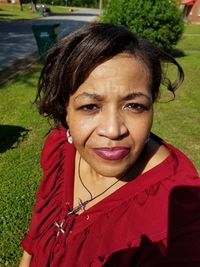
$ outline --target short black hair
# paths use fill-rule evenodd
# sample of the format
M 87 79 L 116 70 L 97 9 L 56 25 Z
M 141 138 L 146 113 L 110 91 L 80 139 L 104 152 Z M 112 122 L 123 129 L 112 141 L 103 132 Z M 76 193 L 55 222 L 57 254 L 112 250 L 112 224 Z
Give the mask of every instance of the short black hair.
M 95 67 L 104 62 L 121 53 L 126 53 L 134 56 L 140 60 L 146 65 L 150 79 L 149 83 L 153 101 L 156 101 L 159 95 L 160 84 L 162 84 L 170 91 L 174 94 L 175 91 L 183 81 L 184 75 L 182 68 L 174 58 L 148 41 L 137 36 L 124 27 L 106 23 L 90 23 L 77 30 L 61 40 L 50 50 L 46 58 L 45 63 L 40 76 L 38 84 L 38 91 L 36 99 L 40 113 L 53 118 L 56 122 L 60 122 L 67 127 L 66 122 L 66 106 L 69 100 L 70 95 L 72 95 L 86 79 Z M 170 63 L 176 66 L 178 71 L 176 79 L 173 83 L 167 76 L 163 67 L 166 63 Z

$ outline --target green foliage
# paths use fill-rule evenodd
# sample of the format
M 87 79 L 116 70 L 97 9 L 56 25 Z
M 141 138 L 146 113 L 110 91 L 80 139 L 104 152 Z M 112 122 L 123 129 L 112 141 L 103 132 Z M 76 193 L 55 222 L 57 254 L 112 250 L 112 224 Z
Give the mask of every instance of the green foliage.
M 107 9 L 106 9 L 102 18 L 103 22 L 108 22 L 123 25 L 140 36 L 148 39 L 152 42 L 156 44 L 166 50 L 170 50 L 175 45 L 176 45 L 182 34 L 184 29 L 184 24 L 181 12 L 176 4 L 175 0 L 147 0 L 149 1 L 141 0 L 110 0 Z

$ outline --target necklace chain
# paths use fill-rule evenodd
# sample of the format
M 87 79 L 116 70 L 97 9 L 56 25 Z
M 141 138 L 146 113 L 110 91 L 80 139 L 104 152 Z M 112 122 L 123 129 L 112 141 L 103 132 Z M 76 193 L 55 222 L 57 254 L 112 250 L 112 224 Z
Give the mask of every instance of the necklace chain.
M 99 197 L 109 190 L 112 187 L 120 181 L 124 176 L 123 176 L 112 184 L 102 192 L 93 197 L 92 193 L 91 192 L 85 185 L 83 182 L 80 172 L 81 158 L 82 157 L 79 157 L 78 170 L 78 176 L 82 185 L 89 194 L 90 195 L 90 199 L 84 201 L 83 203 L 79 197 L 79 204 L 67 213 L 67 216 L 72 214 L 76 214 L 77 212 L 81 210 L 84 211 L 87 204 L 92 201 Z
M 88 202 L 85 204 L 87 204 L 92 201 L 99 197 L 109 190 L 112 187 L 120 181 L 123 177 L 122 177 L 116 181 L 107 188 L 102 192 L 93 197 L 92 193 L 91 192 L 85 185 L 83 182 L 82 178 L 81 177 L 80 171 L 81 157 L 79 159 L 78 170 L 78 174 L 80 181 L 82 185 L 86 190 L 89 194 L 90 195 L 90 199 L 85 201 L 86 202 L 81 203 L 84 204 L 82 203 Z
M 58 228 L 57 233 L 57 237 L 59 236 L 60 232 L 63 234 L 65 233 L 65 230 L 63 228 L 67 218 L 70 215 L 75 214 L 79 211 L 81 210 L 84 211 L 87 204 L 95 199 L 99 197 L 109 190 L 112 187 L 120 181 L 124 176 L 123 176 L 112 184 L 102 192 L 93 197 L 92 193 L 91 192 L 85 185 L 81 177 L 80 170 L 81 161 L 81 157 L 79 158 L 78 169 L 78 174 L 80 181 L 82 185 L 89 194 L 91 198 L 83 202 L 81 201 L 83 200 L 79 199 L 79 204 L 67 213 L 63 219 L 60 224 L 57 222 L 54 223 L 57 228 Z

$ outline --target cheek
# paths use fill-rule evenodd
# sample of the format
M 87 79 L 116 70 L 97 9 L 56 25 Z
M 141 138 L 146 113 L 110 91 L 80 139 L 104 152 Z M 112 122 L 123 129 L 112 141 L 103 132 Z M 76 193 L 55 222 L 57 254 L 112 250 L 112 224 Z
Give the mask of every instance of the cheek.
M 90 119 L 84 120 L 86 119 L 77 118 L 69 122 L 69 124 L 70 132 L 73 138 L 75 146 L 78 147 L 83 146 L 91 136 L 92 134 L 95 130 L 95 126 L 92 120 Z
M 134 117 L 130 116 L 127 118 L 126 118 L 125 122 L 131 132 L 135 132 L 142 133 L 143 131 L 144 135 L 146 131 L 149 131 L 152 125 L 153 119 L 153 113 L 154 112 L 150 111 L 149 112 L 144 115 L 145 114 L 138 115 L 133 118 Z

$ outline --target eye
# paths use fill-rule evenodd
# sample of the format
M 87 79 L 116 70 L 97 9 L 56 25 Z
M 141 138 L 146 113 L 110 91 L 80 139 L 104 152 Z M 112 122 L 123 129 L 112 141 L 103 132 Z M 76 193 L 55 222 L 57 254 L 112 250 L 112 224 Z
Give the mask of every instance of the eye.
M 88 112 L 95 111 L 99 109 L 98 105 L 94 104 L 86 104 L 88 105 L 81 106 L 80 109 L 81 110 Z
M 125 105 L 124 108 L 124 109 L 128 109 L 134 112 L 138 112 L 138 113 L 149 109 L 149 107 L 143 104 L 137 103 L 129 103 Z

